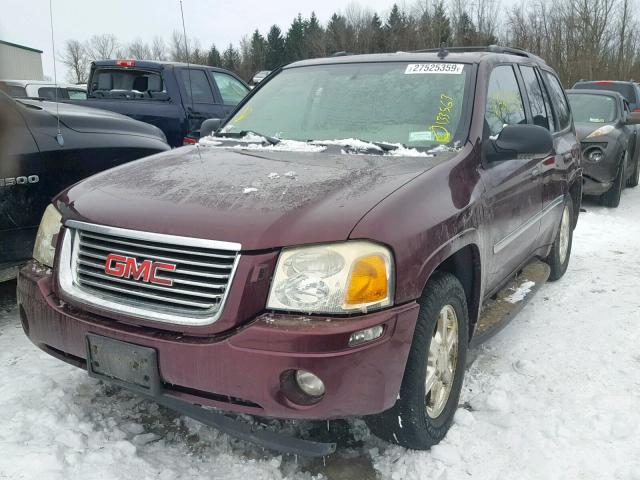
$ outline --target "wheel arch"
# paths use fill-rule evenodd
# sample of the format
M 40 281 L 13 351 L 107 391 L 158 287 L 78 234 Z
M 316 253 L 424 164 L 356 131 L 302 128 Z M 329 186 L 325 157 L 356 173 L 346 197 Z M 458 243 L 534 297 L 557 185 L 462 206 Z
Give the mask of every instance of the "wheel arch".
M 583 187 L 582 174 L 574 179 L 574 181 L 570 184 L 567 192 L 572 201 L 574 213 L 572 221 L 572 228 L 576 228 L 581 208 L 583 192 Z
M 423 268 L 423 279 L 420 294 L 424 291 L 429 280 L 436 271 L 448 273 L 454 276 L 460 281 L 465 293 L 469 317 L 469 339 L 471 338 L 475 325 L 479 317 L 482 297 L 482 264 L 480 250 L 477 242 L 472 241 L 478 233 L 474 230 L 462 234 L 440 248 L 428 261 Z

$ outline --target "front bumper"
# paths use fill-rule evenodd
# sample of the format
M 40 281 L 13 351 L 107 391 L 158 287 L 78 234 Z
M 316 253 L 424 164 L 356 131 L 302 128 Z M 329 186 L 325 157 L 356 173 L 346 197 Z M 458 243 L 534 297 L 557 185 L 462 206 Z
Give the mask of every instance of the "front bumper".
M 616 140 L 605 136 L 602 142 L 581 142 L 581 146 L 584 159 L 582 163 L 583 169 L 584 183 L 583 194 L 588 195 L 599 196 L 609 191 L 618 172 L 620 160 L 622 153 L 620 146 Z M 599 149 L 603 154 L 603 159 L 598 162 L 594 162 L 588 159 L 588 153 L 591 149 Z
M 86 368 L 86 335 L 90 333 L 156 349 L 163 390 L 168 394 L 190 402 L 232 411 L 276 418 L 328 419 L 379 413 L 394 405 L 399 391 L 419 309 L 415 302 L 379 312 L 349 318 L 262 314 L 242 328 L 212 337 L 191 337 L 130 325 L 73 308 L 58 299 L 52 290 L 52 276 L 33 261 L 21 270 L 18 279 L 18 304 L 25 332 L 35 345 L 54 356 L 82 368 Z M 284 371 L 301 368 L 317 375 L 325 382 L 326 394 L 317 404 L 300 405 L 291 401 L 283 390 L 280 378 Z M 384 333 L 379 339 L 358 347 L 347 347 L 350 333 L 376 325 L 384 325 Z
M 597 196 L 603 195 L 611 189 L 613 182 L 600 182 L 588 177 L 584 177 L 583 192 L 584 195 Z

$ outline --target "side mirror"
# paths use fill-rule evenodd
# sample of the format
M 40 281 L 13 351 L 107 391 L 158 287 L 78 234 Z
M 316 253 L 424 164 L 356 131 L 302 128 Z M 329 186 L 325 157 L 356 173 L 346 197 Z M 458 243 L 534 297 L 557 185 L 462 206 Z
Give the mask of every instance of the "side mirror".
M 216 118 L 211 118 L 203 121 L 200 128 L 200 138 L 208 136 L 217 131 L 220 127 L 222 123 L 222 119 Z
M 524 124 L 506 125 L 496 139 L 490 139 L 486 141 L 483 147 L 483 151 L 485 159 L 490 162 L 494 162 L 508 160 L 516 160 L 520 158 L 543 157 L 551 153 L 553 149 L 553 139 L 550 132 L 544 128 L 536 125 Z
M 625 123 L 628 125 L 639 125 L 640 123 L 640 112 L 631 112 L 627 117 Z

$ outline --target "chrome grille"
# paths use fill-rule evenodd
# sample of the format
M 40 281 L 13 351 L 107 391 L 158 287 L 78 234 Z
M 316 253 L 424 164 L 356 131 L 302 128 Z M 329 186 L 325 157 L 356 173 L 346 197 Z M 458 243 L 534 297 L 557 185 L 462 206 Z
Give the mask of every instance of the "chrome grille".
M 186 324 L 206 324 L 216 320 L 223 306 L 239 256 L 240 244 L 210 241 L 186 237 L 180 237 L 85 224 L 80 222 L 68 222 L 70 248 L 70 271 L 73 284 L 71 288 L 93 297 L 93 303 L 107 303 L 109 309 L 155 320 Z M 174 271 L 162 270 L 157 273 L 161 280 L 171 281 L 170 286 L 150 282 L 133 275 L 124 278 L 105 273 L 105 265 L 110 254 L 135 259 L 136 267 L 146 261 L 167 263 L 176 266 Z

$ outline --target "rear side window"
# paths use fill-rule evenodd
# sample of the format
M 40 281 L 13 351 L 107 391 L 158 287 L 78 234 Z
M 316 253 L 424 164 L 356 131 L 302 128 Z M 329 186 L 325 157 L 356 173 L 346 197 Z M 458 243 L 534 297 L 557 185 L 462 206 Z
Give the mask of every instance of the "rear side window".
M 196 103 L 214 104 L 213 94 L 205 73 L 203 70 L 195 69 L 185 69 L 181 71 L 181 76 L 184 87 L 187 93 L 187 99 Z
M 558 123 L 558 130 L 563 130 L 569 127 L 571 123 L 571 113 L 562 87 L 558 79 L 552 74 L 544 70 L 543 74 L 548 87 L 549 87 L 549 94 L 551 98 L 551 102 L 555 111 L 557 123 Z
M 229 75 L 219 72 L 211 71 L 212 76 L 218 87 L 224 104 L 227 105 L 237 105 L 247 94 L 248 90 L 241 82 Z
M 488 129 L 488 135 L 497 135 L 501 132 L 505 125 L 522 124 L 526 123 L 526 118 L 521 93 L 514 72 L 513 67 L 509 65 L 495 67 L 491 73 L 488 90 L 485 114 L 486 129 Z
M 549 120 L 542 89 L 538 81 L 534 67 L 522 66 L 520 68 L 527 92 L 530 105 L 533 117 L 534 124 L 550 130 Z
M 637 103 L 638 101 L 634 86 L 630 83 L 619 83 L 608 81 L 599 81 L 597 82 L 577 82 L 574 86 L 575 89 L 582 89 L 605 90 L 614 91 L 620 93 L 631 104 Z

